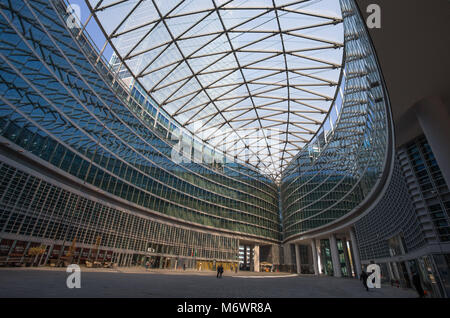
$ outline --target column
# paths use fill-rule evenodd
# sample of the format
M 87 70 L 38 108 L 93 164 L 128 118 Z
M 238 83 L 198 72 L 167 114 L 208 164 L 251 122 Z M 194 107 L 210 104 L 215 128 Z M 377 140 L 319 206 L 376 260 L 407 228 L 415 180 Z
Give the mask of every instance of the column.
M 271 248 L 272 258 L 272 262 L 274 266 L 276 265 L 280 265 L 280 250 L 278 245 L 272 244 Z
M 406 266 L 407 273 L 409 280 L 410 284 L 409 288 L 411 287 L 413 279 L 412 281 L 412 273 L 407 261 L 403 262 L 405 263 L 405 268 Z
M 292 263 L 291 251 L 290 244 L 284 244 L 282 248 L 283 248 L 283 260 L 284 264 L 288 265 L 292 265 L 293 261 Z
M 394 262 L 392 264 L 393 273 L 395 277 L 394 279 L 400 281 L 400 275 L 397 264 L 398 263 Z
M 301 268 L 300 251 L 300 246 L 297 244 L 295 244 L 296 263 L 297 273 L 300 274 L 301 274 Z
M 352 273 L 352 269 L 350 260 L 349 256 L 348 251 L 347 241 L 346 238 L 342 238 L 342 242 L 343 246 L 344 255 L 347 271 L 348 277 L 353 277 Z
M 253 258 L 254 270 L 255 272 L 259 272 L 260 270 L 260 247 L 259 245 L 255 245 L 254 249 Z
M 57 261 L 57 265 L 58 264 L 62 256 L 64 256 L 65 249 L 66 245 L 65 247 L 65 240 L 61 246 L 57 259 L 56 263 Z
M 359 279 L 361 272 L 362 267 L 361 266 L 360 258 L 357 241 L 356 239 L 356 235 L 353 227 L 351 227 L 350 230 L 350 236 L 352 248 L 352 252 L 354 263 L 356 277 Z
M 319 274 L 320 276 L 323 272 L 322 257 L 321 244 L 320 239 L 316 241 L 319 244 L 316 244 L 317 250 L 317 258 L 318 264 Z
M 41 264 L 45 254 L 45 253 L 44 251 L 44 255 L 43 253 L 39 259 L 38 266 L 41 266 Z M 45 250 L 46 252 L 48 248 L 48 247 L 46 244 Z
M 14 240 L 8 252 L 7 258 L 6 259 L 6 263 L 9 259 L 11 254 L 14 250 L 17 243 L 17 240 Z
M 335 277 L 341 277 L 342 275 L 341 268 L 338 251 L 337 246 L 337 244 L 335 234 L 332 234 L 329 238 L 330 243 L 331 257 L 332 257 L 333 271 Z
M 312 239 L 311 242 L 312 257 L 313 261 L 314 274 L 317 275 L 319 275 L 318 258 L 317 249 L 315 239 Z
M 449 145 L 450 127 L 450 110 L 444 103 L 441 98 L 436 96 L 425 99 L 416 104 L 414 108 L 418 120 L 431 147 L 437 162 L 448 185 L 450 185 L 450 165 L 448 164 L 450 161 L 450 149 Z
M 246 269 L 247 265 L 247 246 L 244 245 L 244 270 Z
M 387 266 L 390 278 L 391 281 L 396 279 L 393 272 L 391 265 L 391 263 L 389 262 L 387 262 Z
M 252 247 L 250 245 L 249 248 L 249 264 L 250 262 L 249 266 L 250 271 L 254 271 L 254 252 Z
M 79 252 L 77 264 L 78 266 L 80 264 L 81 256 L 82 258 L 83 248 L 81 248 Z
M 54 245 L 52 244 L 49 249 L 47 254 L 43 265 L 45 265 L 43 266 L 47 265 L 48 260 L 51 255 L 51 254 L 53 251 Z
M 31 242 L 28 242 L 24 250 L 23 254 L 21 258 L 20 263 L 23 263 L 25 258 L 25 256 L 26 258 L 31 244 Z M 32 257 L 32 258 L 31 262 L 33 263 L 35 259 L 35 257 Z

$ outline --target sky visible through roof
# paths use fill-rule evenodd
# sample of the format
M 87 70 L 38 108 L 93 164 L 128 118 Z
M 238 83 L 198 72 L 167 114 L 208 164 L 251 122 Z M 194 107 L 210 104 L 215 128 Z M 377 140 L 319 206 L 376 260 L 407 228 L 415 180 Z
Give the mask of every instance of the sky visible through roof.
M 183 1 L 175 0 L 149 1 L 90 0 L 90 4 L 110 41 L 103 53 L 108 61 L 113 54 L 113 45 L 121 61 L 156 102 L 182 126 L 207 143 L 231 156 L 241 159 L 258 168 L 261 172 L 277 179 L 286 165 L 309 141 L 317 133 L 331 106 L 339 83 L 343 50 L 343 27 L 339 0 L 281 1 L 205 0 Z M 92 18 L 85 29 L 99 49 L 103 48 L 106 40 L 105 35 Z M 90 11 L 84 0 L 72 0 L 68 2 L 80 6 L 80 18 L 83 24 L 90 15 Z

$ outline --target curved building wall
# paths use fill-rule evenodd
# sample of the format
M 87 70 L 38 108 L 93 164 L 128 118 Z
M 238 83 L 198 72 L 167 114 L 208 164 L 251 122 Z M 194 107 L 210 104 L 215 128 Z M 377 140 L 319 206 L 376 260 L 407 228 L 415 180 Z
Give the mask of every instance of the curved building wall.
M 395 160 L 394 171 L 387 190 L 380 201 L 370 212 L 355 223 L 355 228 L 361 260 L 367 261 L 375 259 L 390 257 L 389 246 L 388 240 L 397 235 L 401 236 L 407 251 L 415 250 L 425 245 L 426 242 L 411 200 L 398 160 Z
M 74 186 L 68 186 L 61 182 L 49 181 L 48 176 L 20 164 L 16 161 L 10 160 L 1 153 L 0 173 L 2 177 L 0 185 L 0 222 L 1 234 L 0 263 L 18 263 L 24 260 L 27 248 L 46 245 L 46 259 L 41 259 L 39 263 L 44 264 L 67 254 L 69 247 L 75 240 L 76 248 L 73 255 L 79 264 L 93 258 L 123 265 L 139 264 L 143 256 L 158 256 L 163 258 L 154 258 L 153 267 L 170 268 L 177 266 L 174 262 L 175 256 L 179 266 L 198 267 L 199 261 L 215 259 L 219 261 L 236 262 L 238 258 L 239 238 L 232 236 L 203 231 L 171 222 L 156 219 L 104 199 L 95 194 L 86 195 L 86 191 L 78 191 Z M 165 259 L 172 259 L 171 264 Z M 15 155 L 7 154 L 10 158 Z M 65 246 L 64 253 L 61 246 Z
M 362 203 L 374 198 L 373 192 L 380 184 L 379 180 L 389 169 L 392 144 L 392 136 L 389 103 L 373 49 L 362 18 L 353 0 L 342 0 L 341 4 L 343 12 L 345 40 L 344 69 L 339 92 L 329 118 L 311 143 L 293 160 L 285 171 L 282 178 L 281 194 L 283 217 L 283 229 L 284 239 L 288 240 L 302 234 L 322 228 L 352 214 Z
M 0 27 L 2 35 L 0 43 L 0 133 L 3 145 L 32 160 L 26 161 L 37 171 L 38 162 L 51 170 L 55 177 L 38 181 L 58 186 L 51 180 L 62 176 L 75 182 L 77 189 L 94 189 L 102 197 L 128 206 L 126 214 L 133 210 L 141 214 L 141 220 L 153 218 L 192 226 L 234 237 L 231 250 L 237 254 L 236 236 L 277 242 L 281 239 L 276 186 L 265 177 L 240 164 L 225 162 L 214 162 L 208 165 L 191 161 L 177 164 L 171 159 L 173 143 L 170 139 L 170 129 L 161 118 L 155 119 L 147 102 L 134 91 L 124 88 L 93 48 L 83 33 L 78 28 L 68 29 L 65 23 L 67 17 L 64 2 L 19 1 L 0 1 Z M 49 222 L 54 222 L 55 214 L 42 210 L 27 199 L 22 210 L 16 211 L 8 204 L 1 209 L 0 233 L 16 233 L 24 225 L 15 225 L 37 213 Z M 72 225 L 60 214 L 62 227 L 67 234 L 65 240 L 70 241 L 78 237 L 73 227 L 84 226 L 83 220 L 77 225 Z M 22 179 L 13 179 L 3 184 L 5 193 L 12 190 L 14 182 L 29 180 L 30 175 Z M 25 232 L 32 237 L 54 238 L 52 232 Z M 11 161 L 2 170 L 1 180 L 8 180 L 6 171 L 16 171 Z M 118 230 L 112 222 L 111 230 Z M 86 243 L 92 242 L 93 233 Z M 6 193 L 3 198 L 10 199 Z M 74 212 L 74 207 L 67 210 Z

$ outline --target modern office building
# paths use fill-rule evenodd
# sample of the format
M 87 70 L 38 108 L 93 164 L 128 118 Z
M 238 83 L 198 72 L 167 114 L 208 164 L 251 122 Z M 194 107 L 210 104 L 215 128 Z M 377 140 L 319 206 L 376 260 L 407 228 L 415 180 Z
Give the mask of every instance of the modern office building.
M 65 262 L 123 266 L 146 265 L 156 268 L 212 270 L 219 262 L 228 270 L 280 270 L 308 274 L 359 277 L 362 267 L 372 262 L 380 265 L 383 280 L 409 286 L 413 272 L 418 272 L 427 290 L 435 296 L 449 296 L 450 228 L 450 173 L 448 97 L 437 95 L 413 106 L 414 134 L 404 134 L 403 121 L 398 120 L 365 19 L 355 0 L 299 1 L 133 1 L 105 0 L 74 1 L 0 0 L 0 265 L 24 264 L 57 265 Z

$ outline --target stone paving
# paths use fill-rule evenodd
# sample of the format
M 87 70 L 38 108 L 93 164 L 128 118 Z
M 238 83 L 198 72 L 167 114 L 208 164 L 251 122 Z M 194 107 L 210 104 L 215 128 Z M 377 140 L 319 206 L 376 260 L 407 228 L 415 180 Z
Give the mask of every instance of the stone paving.
M 417 297 L 415 291 L 383 285 L 381 289 L 374 289 L 367 292 L 363 287 L 361 282 L 355 279 L 326 277 L 303 276 L 283 273 L 261 273 L 241 272 L 237 273 L 225 272 L 223 279 L 217 279 L 214 272 L 165 271 L 138 269 L 81 269 L 81 289 L 70 289 L 66 287 L 66 280 L 69 274 L 64 269 L 46 268 L 42 269 L 14 268 L 2 268 L 0 272 L 0 298 L 33 297 L 122 297 L 203 298 L 286 298 L 318 297 L 365 298 L 412 298 Z

